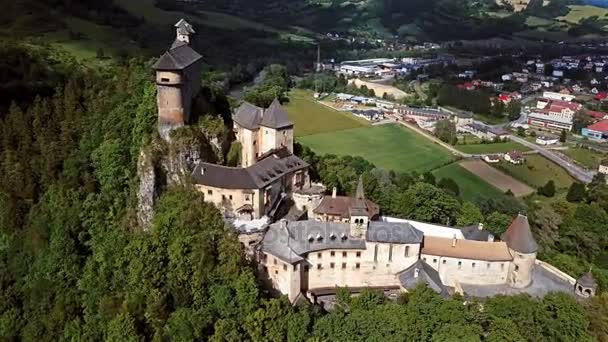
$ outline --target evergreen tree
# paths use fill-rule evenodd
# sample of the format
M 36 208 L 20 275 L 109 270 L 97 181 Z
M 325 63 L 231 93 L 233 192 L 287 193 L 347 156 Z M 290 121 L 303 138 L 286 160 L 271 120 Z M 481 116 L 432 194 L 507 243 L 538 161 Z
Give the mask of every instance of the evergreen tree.
M 585 199 L 586 195 L 586 189 L 585 185 L 579 182 L 574 182 L 570 187 L 567 194 L 566 198 L 568 202 L 580 202 Z

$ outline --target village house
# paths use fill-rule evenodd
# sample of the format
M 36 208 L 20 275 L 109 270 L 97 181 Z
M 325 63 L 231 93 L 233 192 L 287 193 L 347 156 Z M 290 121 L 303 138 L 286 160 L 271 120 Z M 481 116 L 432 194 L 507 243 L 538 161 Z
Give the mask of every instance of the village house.
M 458 127 L 457 127 L 459 132 L 464 133 L 468 133 L 474 135 L 479 138 L 485 140 L 504 139 L 508 137 L 508 132 L 501 128 L 497 127 L 488 126 L 483 124 L 477 123 L 472 123 Z
M 482 159 L 486 162 L 490 164 L 499 163 L 501 159 L 501 155 L 499 154 L 486 154 L 488 155 L 483 155 Z
M 581 134 L 586 137 L 592 140 L 601 141 L 608 141 L 608 120 L 601 120 L 581 130 Z
M 559 138 L 557 137 L 541 135 L 542 136 L 537 136 L 536 141 L 535 139 L 536 144 L 545 146 L 550 145 L 556 144 L 559 142 Z
M 537 108 L 533 110 L 528 116 L 528 124 L 534 126 L 554 131 L 558 131 L 565 130 L 570 131 L 572 128 L 574 116 L 576 112 L 582 108 L 580 104 L 563 100 L 558 100 L 546 98 L 540 98 L 537 103 Z
M 525 160 L 524 154 L 518 151 L 511 151 L 506 153 L 505 152 L 504 157 L 505 161 L 518 165 L 522 164 L 526 161 Z

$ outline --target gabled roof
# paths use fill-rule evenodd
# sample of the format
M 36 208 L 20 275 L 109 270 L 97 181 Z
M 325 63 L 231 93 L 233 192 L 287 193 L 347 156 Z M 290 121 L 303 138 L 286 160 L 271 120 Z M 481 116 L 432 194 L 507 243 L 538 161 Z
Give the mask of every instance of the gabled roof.
M 604 120 L 600 121 L 587 127 L 587 129 L 600 132 L 607 133 L 608 133 L 608 120 Z
M 276 180 L 291 172 L 293 172 L 307 168 L 309 165 L 295 155 L 290 155 L 285 157 L 275 154 L 266 158 L 247 168 L 229 167 L 203 162 L 199 163 L 195 168 L 192 174 L 195 184 L 197 184 L 226 189 L 247 189 L 251 190 L 264 188 L 266 186 L 271 184 Z
M 494 240 L 493 234 L 486 230 L 485 230 L 482 225 L 480 230 L 480 225 L 472 225 L 461 228 L 462 232 L 466 240 L 472 240 L 490 242 Z
M 354 199 L 352 197 L 344 196 L 338 196 L 334 197 L 330 196 L 324 196 L 320 203 L 313 211 L 314 213 L 319 214 L 335 215 L 343 217 L 349 217 L 351 204 Z M 367 214 L 370 219 L 372 219 L 379 215 L 379 206 L 366 198 L 365 202 L 366 204 Z
M 289 120 L 288 115 L 282 107 L 279 101 L 275 99 L 268 108 L 264 111 L 260 125 L 266 127 L 277 129 L 289 127 L 293 126 L 293 122 Z
M 263 109 L 252 104 L 248 102 L 243 102 L 237 109 L 233 116 L 233 120 L 238 124 L 243 127 L 251 130 L 258 129 L 260 124 L 262 115 L 263 113 Z
M 187 35 L 196 33 L 192 25 L 188 23 L 185 19 L 181 18 L 174 26 L 176 27 L 179 34 Z
M 527 217 L 523 215 L 519 214 L 512 222 L 508 229 L 500 238 L 512 249 L 523 254 L 535 253 L 538 249 L 538 246 L 532 234 Z
M 156 70 L 183 70 L 202 59 L 202 56 L 199 54 L 188 45 L 180 45 L 164 53 L 154 65 L 153 68 Z
M 443 284 L 439 275 L 438 272 L 425 262 L 420 259 L 409 267 L 399 273 L 399 280 L 403 288 L 410 290 L 422 283 L 427 285 L 431 289 L 445 297 L 449 296 L 448 288 Z
M 513 259 L 505 242 L 493 242 L 457 239 L 439 237 L 425 236 L 421 252 L 423 254 L 463 259 L 487 261 L 510 261 Z
M 243 102 L 237 109 L 232 119 L 238 124 L 243 127 L 250 130 L 255 130 L 262 126 L 275 129 L 279 129 L 293 127 L 293 122 L 289 120 L 288 115 L 282 107 L 279 101 L 276 98 L 267 109 L 264 109 L 247 102 Z

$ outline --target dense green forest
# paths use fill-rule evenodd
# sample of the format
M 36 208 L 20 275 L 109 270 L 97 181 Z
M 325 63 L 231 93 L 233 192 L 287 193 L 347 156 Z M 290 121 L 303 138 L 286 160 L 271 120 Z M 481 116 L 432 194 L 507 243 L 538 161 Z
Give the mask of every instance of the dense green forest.
M 484 301 L 465 301 L 457 297 L 445 300 L 423 286 L 393 302 L 370 290 L 352 299 L 341 290 L 335 311 L 328 313 L 309 305 L 291 306 L 285 298 L 270 298 L 256 280 L 253 266 L 247 261 L 233 231 L 224 224 L 220 212 L 188 185 L 170 187 L 159 196 L 151 229 L 143 232 L 136 221 L 137 162 L 140 152 L 156 140 L 155 90 L 148 61 L 137 60 L 101 69 L 90 69 L 70 60 L 57 60 L 55 54 L 12 41 L 0 53 L 12 62 L 0 65 L 0 74 L 6 83 L 17 82 L 27 96 L 17 97 L 5 96 L 0 121 L 0 299 L 0 341 L 52 341 L 150 341 L 276 341 L 367 340 L 566 341 L 606 340 L 608 336 L 608 297 L 604 294 L 580 304 L 566 294 L 553 294 L 538 300 L 527 296 L 497 297 Z M 313 165 L 313 177 L 350 194 L 358 174 L 363 174 L 367 194 L 388 213 L 441 223 L 447 218 L 466 224 L 484 219 L 491 223 L 522 209 L 528 212 L 543 250 L 540 256 L 578 277 L 591 266 L 602 288 L 606 290 L 606 236 L 608 200 L 608 187 L 599 179 L 571 201 L 538 207 L 508 196 L 494 201 L 462 202 L 452 184 L 424 175 L 403 175 L 381 170 L 361 158 L 316 155 L 300 147 L 297 152 Z M 202 94 L 213 101 L 213 93 Z

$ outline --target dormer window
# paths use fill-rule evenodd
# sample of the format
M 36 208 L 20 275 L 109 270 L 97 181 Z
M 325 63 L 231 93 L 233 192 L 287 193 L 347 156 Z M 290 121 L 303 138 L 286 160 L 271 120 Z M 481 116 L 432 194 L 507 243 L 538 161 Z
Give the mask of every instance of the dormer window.
M 330 236 L 330 238 L 332 241 L 336 239 L 336 235 L 332 233 Z
M 314 237 L 313 237 L 309 235 L 308 239 L 309 243 L 312 243 L 314 241 Z

